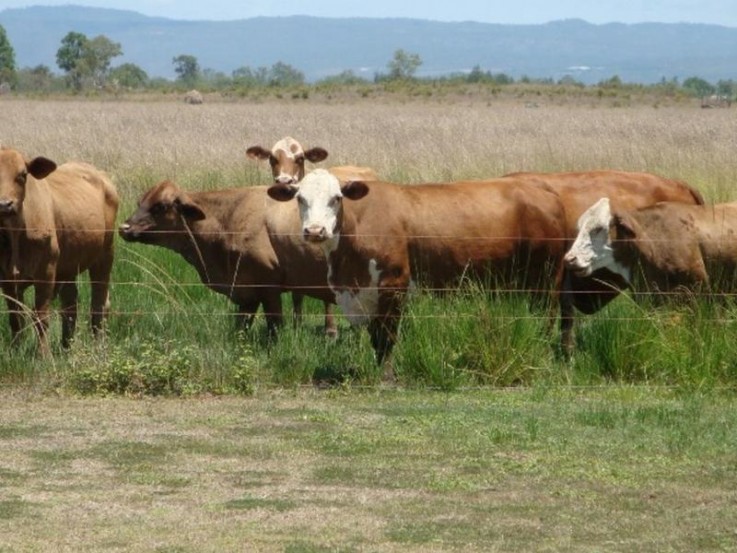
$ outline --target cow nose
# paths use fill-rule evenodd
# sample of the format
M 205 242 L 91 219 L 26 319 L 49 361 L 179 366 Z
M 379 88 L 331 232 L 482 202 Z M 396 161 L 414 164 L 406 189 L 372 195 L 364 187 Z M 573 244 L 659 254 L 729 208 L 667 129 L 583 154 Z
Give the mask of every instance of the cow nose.
M 275 183 L 281 185 L 287 185 L 294 184 L 297 182 L 295 178 L 293 176 L 287 175 L 282 174 L 275 178 Z
M 131 227 L 132 226 L 128 223 L 124 223 L 119 226 L 119 232 L 122 234 L 128 233 L 130 231 Z
M 0 213 L 13 213 L 15 210 L 15 205 L 13 199 L 0 199 Z
M 303 229 L 303 235 L 305 240 L 312 241 L 323 241 L 326 237 L 326 230 L 324 226 L 316 225 L 312 225 Z
M 564 255 L 564 264 L 570 268 L 578 265 L 578 260 L 576 256 L 577 255 L 571 254 L 570 252 Z

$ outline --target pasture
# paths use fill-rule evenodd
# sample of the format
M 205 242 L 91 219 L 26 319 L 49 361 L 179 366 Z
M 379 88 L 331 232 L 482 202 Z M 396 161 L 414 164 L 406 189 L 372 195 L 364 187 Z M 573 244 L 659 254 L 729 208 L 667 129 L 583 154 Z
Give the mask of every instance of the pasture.
M 577 354 L 567 363 L 553 353 L 557 332 L 516 293 L 493 295 L 471 283 L 439 299 L 418 289 L 406 308 L 393 363 L 398 385 L 385 389 L 365 331 L 349 329 L 342 319 L 337 343 L 321 336 L 321 303 L 307 299 L 305 325 L 286 325 L 277 341 L 268 340 L 262 316 L 246 336 L 233 332 L 233 308 L 225 298 L 203 288 L 194 270 L 172 252 L 117 239 L 106 339 L 95 343 L 81 315 L 88 309 L 88 286 L 81 284 L 80 329 L 69 353 L 59 351 L 59 320 L 52 319 L 50 337 L 55 353 L 48 361 L 36 358 L 32 333 L 13 351 L 4 314 L 0 326 L 0 379 L 3 391 L 0 467 L 0 551 L 137 551 L 558 551 L 716 551 L 737 549 L 734 391 L 737 380 L 737 309 L 700 300 L 658 309 L 646 298 L 621 297 L 596 316 L 577 318 Z M 710 201 L 737 200 L 737 114 L 732 110 L 701 110 L 695 105 L 614 107 L 541 100 L 532 107 L 520 100 L 481 101 L 471 96 L 454 100 L 222 101 L 193 106 L 177 101 L 28 100 L 4 97 L 0 102 L 0 143 L 59 162 L 79 158 L 109 172 L 121 196 L 119 223 L 131 214 L 141 193 L 166 178 L 192 191 L 269 183 L 269 169 L 245 157 L 248 145 L 270 146 L 286 134 L 331 153 L 322 166 L 351 164 L 373 167 L 384 179 L 404 183 L 484 178 L 515 171 L 558 171 L 608 168 L 652 172 L 688 181 Z

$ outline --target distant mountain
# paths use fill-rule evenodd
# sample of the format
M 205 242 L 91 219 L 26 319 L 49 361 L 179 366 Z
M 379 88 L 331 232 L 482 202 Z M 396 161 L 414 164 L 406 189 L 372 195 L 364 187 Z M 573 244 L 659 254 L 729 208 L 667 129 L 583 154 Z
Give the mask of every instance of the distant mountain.
M 279 61 L 297 68 L 311 81 L 348 70 L 370 79 L 377 73 L 387 73 L 387 64 L 397 49 L 418 54 L 423 62 L 417 76 L 435 76 L 466 71 L 476 66 L 493 73 L 504 73 L 513 77 L 558 78 L 568 75 L 589 84 L 617 75 L 625 82 L 653 83 L 665 78 L 698 76 L 712 82 L 722 79 L 737 79 L 737 28 L 698 24 L 590 24 L 581 20 L 564 20 L 541 25 L 505 25 L 470 22 L 452 23 L 407 19 L 284 17 L 262 17 L 233 21 L 186 21 L 149 17 L 130 11 L 68 6 L 60 7 L 36 7 L 0 10 L 0 24 L 5 28 L 20 68 L 45 64 L 58 73 L 55 57 L 62 38 L 71 30 L 93 37 L 102 34 L 122 45 L 124 55 L 113 60 L 115 65 L 132 61 L 153 76 L 174 78 L 173 58 L 184 53 L 197 57 L 201 67 L 229 73 L 240 67 L 269 67 Z

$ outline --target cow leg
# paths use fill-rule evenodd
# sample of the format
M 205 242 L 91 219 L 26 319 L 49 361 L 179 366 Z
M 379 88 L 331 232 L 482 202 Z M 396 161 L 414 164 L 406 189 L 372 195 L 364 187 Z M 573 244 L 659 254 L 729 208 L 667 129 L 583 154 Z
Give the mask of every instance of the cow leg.
M 91 286 L 91 297 L 90 320 L 91 329 L 94 336 L 98 336 L 102 330 L 104 321 L 110 308 L 109 291 L 109 286 L 113 262 L 113 256 L 111 251 L 101 261 L 90 267 L 89 271 Z
M 68 349 L 75 332 L 77 319 L 78 299 L 78 288 L 75 281 L 69 281 L 60 285 L 58 292 L 61 302 L 62 334 L 62 339 L 61 344 L 64 349 Z
M 396 380 L 390 360 L 390 355 L 396 342 L 404 297 L 404 293 L 396 290 L 380 293 L 378 311 L 379 315 L 371 320 L 369 327 L 371 342 L 375 352 L 377 363 L 384 366 L 383 380 L 391 382 Z
M 292 291 L 291 298 L 292 296 L 293 314 L 294 325 L 302 324 L 303 320 L 303 311 L 304 295 Z
M 559 295 L 560 319 L 560 353 L 567 361 L 572 357 L 574 346 L 573 330 L 575 317 L 575 312 L 573 298 L 573 292 L 570 272 L 566 270 L 563 275 L 561 289 Z
M 9 323 L 11 331 L 12 343 L 17 344 L 17 338 L 22 328 L 23 293 L 15 283 L 10 281 L 3 281 L 2 288 L 8 309 Z
M 256 299 L 257 300 L 250 300 L 239 303 L 237 307 L 236 322 L 236 331 L 240 331 L 247 332 L 251 327 L 260 304 L 260 300 Z
M 50 316 L 50 308 L 53 297 L 54 289 L 53 278 L 42 282 L 37 282 L 34 284 L 35 296 L 35 326 L 38 337 L 39 351 L 42 357 L 50 357 L 51 351 L 48 342 L 48 331 Z
M 276 337 L 278 330 L 283 324 L 283 314 L 281 298 L 281 294 L 279 290 L 271 291 L 269 289 L 263 302 L 265 316 L 266 318 L 268 334 L 270 338 Z
M 338 335 L 338 331 L 337 326 L 333 312 L 332 304 L 328 302 L 324 302 L 324 316 L 325 334 L 330 338 L 337 339 Z

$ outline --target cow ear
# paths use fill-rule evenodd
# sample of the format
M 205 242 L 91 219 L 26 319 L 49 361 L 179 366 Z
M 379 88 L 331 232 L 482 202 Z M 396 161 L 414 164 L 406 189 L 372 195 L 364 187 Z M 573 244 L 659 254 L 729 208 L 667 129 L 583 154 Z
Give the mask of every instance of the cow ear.
M 198 221 L 206 218 L 206 214 L 204 212 L 197 204 L 187 197 L 186 196 L 182 198 L 177 198 L 173 203 L 181 215 L 192 221 Z
M 631 240 L 636 238 L 636 231 L 630 218 L 623 215 L 614 214 L 612 224 L 614 231 L 614 237 L 619 240 Z
M 35 179 L 43 179 L 56 170 L 57 167 L 56 163 L 49 159 L 39 156 L 27 163 L 27 170 Z
M 313 163 L 320 162 L 324 160 L 328 157 L 328 152 L 324 148 L 318 147 L 313 147 L 306 151 L 304 155 L 306 159 Z
M 259 160 L 265 160 L 269 158 L 272 153 L 261 146 L 258 145 L 249 147 L 246 151 L 246 156 L 252 159 Z
M 298 190 L 299 190 L 298 186 L 290 185 L 274 185 L 267 188 L 267 193 L 271 198 L 275 200 L 284 202 L 292 200 L 295 196 Z
M 344 197 L 353 200 L 358 200 L 366 196 L 369 192 L 369 187 L 365 182 L 361 181 L 349 181 L 341 186 L 341 191 Z

